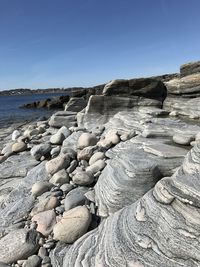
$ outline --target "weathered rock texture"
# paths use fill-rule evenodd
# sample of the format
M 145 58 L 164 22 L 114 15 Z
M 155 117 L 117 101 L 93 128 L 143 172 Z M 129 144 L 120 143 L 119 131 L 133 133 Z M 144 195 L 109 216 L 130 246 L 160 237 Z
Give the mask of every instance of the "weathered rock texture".
M 199 201 L 200 157 L 200 145 L 198 144 L 189 152 L 180 168 L 171 177 L 160 180 L 154 189 L 150 191 L 135 203 L 120 210 L 101 223 L 98 228 L 82 237 L 70 248 L 65 257 L 63 266 L 106 266 L 111 266 L 115 267 L 122 266 L 134 266 L 146 267 L 155 266 L 176 267 L 180 266 L 191 267 L 195 267 L 200 266 L 199 245 L 199 233 L 200 229 L 199 222 L 200 213 L 199 209 L 200 205 Z

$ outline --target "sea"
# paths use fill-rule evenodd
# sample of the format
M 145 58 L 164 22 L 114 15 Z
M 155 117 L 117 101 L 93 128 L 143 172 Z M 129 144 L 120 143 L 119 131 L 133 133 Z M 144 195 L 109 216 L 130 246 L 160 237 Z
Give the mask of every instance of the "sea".
M 39 109 L 35 108 L 37 109 L 20 108 L 21 105 L 44 99 L 50 98 L 58 96 L 64 95 L 64 93 L 52 93 L 50 94 L 40 94 L 24 95 L 2 96 L 0 96 L 0 128 L 8 127 L 9 126 L 14 123 L 18 123 L 23 122 L 21 123 L 30 122 L 39 119 L 43 117 L 49 118 L 56 110 L 50 110 L 43 108 Z

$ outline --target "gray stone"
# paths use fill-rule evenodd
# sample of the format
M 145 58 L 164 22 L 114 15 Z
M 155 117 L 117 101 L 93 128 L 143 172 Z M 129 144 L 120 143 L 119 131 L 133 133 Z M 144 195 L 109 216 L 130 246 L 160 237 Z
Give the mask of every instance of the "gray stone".
M 96 145 L 97 141 L 97 139 L 95 135 L 94 134 L 86 133 L 82 133 L 78 140 L 78 148 L 81 149 L 85 148 L 89 146 L 93 146 Z
M 59 171 L 60 170 L 64 168 L 67 168 L 69 166 L 70 162 L 69 157 L 66 155 L 61 155 L 57 157 L 53 159 L 52 159 L 46 163 L 46 169 L 48 173 L 52 175 Z
M 99 171 L 103 170 L 106 165 L 105 161 L 101 159 L 98 160 L 94 163 L 86 168 L 86 172 L 89 173 L 94 174 L 98 172 Z
M 65 211 L 67 211 L 77 206 L 82 205 L 84 204 L 86 199 L 84 195 L 87 191 L 88 189 L 84 187 L 80 187 L 76 188 L 70 191 L 65 198 L 64 204 L 65 206 Z
M 79 206 L 75 208 L 68 211 L 64 213 L 62 218 L 60 222 L 57 223 L 54 227 L 53 231 L 54 235 L 54 239 L 66 243 L 72 243 L 82 236 L 82 235 L 86 233 L 91 221 L 91 215 L 87 208 L 84 206 Z
M 48 236 L 52 231 L 53 228 L 56 223 L 56 215 L 54 211 L 52 210 L 46 210 L 48 211 L 44 211 L 37 214 L 32 217 L 32 221 L 37 223 L 37 228 L 36 230 L 44 236 Z
M 90 147 L 85 147 L 85 148 L 79 151 L 78 150 L 77 157 L 77 158 L 79 161 L 84 160 L 88 161 L 97 147 L 95 146 L 88 146 Z
M 81 171 L 77 172 L 76 173 L 73 177 L 72 179 L 75 184 L 84 186 L 85 185 L 89 185 L 93 183 L 94 179 L 93 175 L 92 175 L 89 173 L 83 171 L 79 172 Z
M 72 184 L 70 184 L 66 183 L 68 184 L 63 184 L 60 188 L 63 192 L 67 194 L 67 193 L 71 191 L 74 187 Z
M 76 125 L 76 112 L 63 111 L 59 111 L 52 115 L 49 121 L 49 125 L 52 127 L 59 128 L 63 126 L 66 126 L 68 128 Z
M 39 159 L 43 156 L 47 156 L 50 153 L 51 149 L 51 145 L 49 144 L 41 144 L 37 145 L 33 146 L 33 147 L 30 152 L 33 157 L 37 160 L 41 160 Z
M 61 145 L 65 138 L 64 134 L 61 132 L 57 132 L 57 133 L 51 136 L 50 140 L 51 144 L 57 145 Z
M 55 197 L 54 196 L 50 196 L 48 197 L 43 199 L 38 202 L 34 207 L 31 212 L 31 216 L 33 216 L 38 213 L 49 210 L 56 208 L 59 204 L 59 200 Z
M 21 229 L 10 233 L 2 238 L 0 240 L 0 261 L 1 261 L 8 264 L 11 263 L 15 262 L 20 259 L 26 259 L 31 255 L 35 253 L 39 246 L 38 244 L 39 238 L 38 233 L 34 230 Z
M 67 183 L 69 183 L 69 176 L 65 169 L 63 169 L 55 173 L 49 181 L 51 183 L 55 185 L 55 184 L 59 184 L 61 185 Z
M 31 255 L 23 265 L 23 267 L 39 267 L 41 262 L 41 258 L 40 257 L 36 255 L 32 255 L 32 257 Z
M 97 161 L 101 159 L 104 159 L 105 157 L 105 153 L 101 152 L 96 152 L 95 154 L 94 152 L 94 156 L 93 154 L 89 161 L 89 165 L 92 165 L 93 164 Z
M 53 184 L 52 184 L 47 181 L 39 181 L 35 183 L 34 183 L 32 187 L 32 190 L 31 191 L 33 196 L 37 197 L 41 195 L 45 192 L 49 191 L 53 186 Z
M 177 144 L 189 146 L 192 141 L 194 140 L 194 136 L 190 135 L 186 135 L 176 134 L 173 136 L 173 141 Z
M 26 144 L 23 142 L 16 142 L 18 143 L 14 143 L 12 146 L 12 152 L 17 153 L 25 151 L 27 148 L 27 144 Z

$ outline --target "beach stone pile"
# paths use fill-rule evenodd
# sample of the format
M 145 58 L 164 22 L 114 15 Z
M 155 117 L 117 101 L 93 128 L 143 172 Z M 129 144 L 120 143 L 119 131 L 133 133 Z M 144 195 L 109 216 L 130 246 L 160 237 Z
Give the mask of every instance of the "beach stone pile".
M 68 110 L 56 113 L 48 120 L 34 122 L 13 130 L 6 138 L 0 154 L 0 267 L 21 267 L 104 266 L 175 267 L 179 266 L 190 267 L 200 266 L 199 249 L 199 212 L 200 140 L 200 127 L 197 121 L 182 118 L 180 113 L 163 108 L 167 90 L 163 82 L 151 78 L 146 79 L 118 80 L 107 83 L 101 95 L 91 96 L 85 109 L 80 112 Z M 188 75 L 195 75 L 199 71 L 198 63 L 182 67 L 181 79 Z

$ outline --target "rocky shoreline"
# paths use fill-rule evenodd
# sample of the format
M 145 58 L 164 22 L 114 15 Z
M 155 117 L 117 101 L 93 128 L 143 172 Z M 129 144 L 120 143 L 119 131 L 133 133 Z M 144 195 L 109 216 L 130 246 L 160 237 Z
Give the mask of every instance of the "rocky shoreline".
M 181 65 L 180 75 L 169 76 L 161 79 L 157 77 L 110 81 L 100 92 L 93 94 L 87 93 L 88 98 L 78 94 L 69 100 L 64 111 L 55 112 L 49 120 L 33 122 L 21 125 L 14 125 L 9 128 L 1 129 L 0 144 L 0 267 L 52 267 L 79 267 L 107 267 L 148 267 L 152 266 L 179 267 L 200 267 L 199 246 L 200 248 L 199 231 L 200 205 L 199 201 L 200 183 L 200 115 L 199 110 L 200 94 L 200 62 Z

